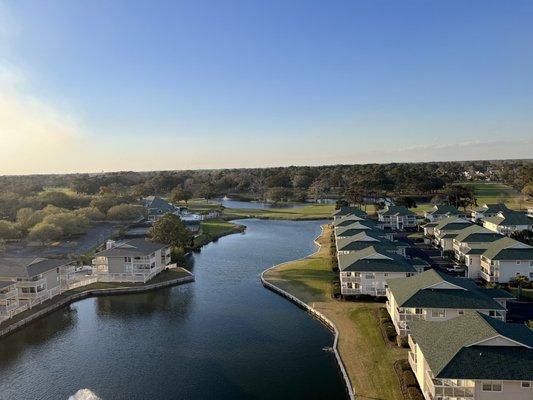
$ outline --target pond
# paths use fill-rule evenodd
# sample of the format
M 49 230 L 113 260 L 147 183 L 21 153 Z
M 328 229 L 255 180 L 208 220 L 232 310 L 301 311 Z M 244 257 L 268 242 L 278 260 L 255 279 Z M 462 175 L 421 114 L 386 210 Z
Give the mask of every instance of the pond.
M 321 324 L 293 304 L 263 287 L 260 282 L 260 272 L 277 263 L 305 256 L 315 250 L 312 240 L 320 233 L 320 221 L 291 222 L 287 221 L 243 220 L 237 222 L 247 226 L 246 233 L 225 237 L 209 245 L 191 258 L 189 267 L 196 276 L 196 282 L 145 294 L 86 299 L 54 313 L 11 335 L 0 340 L 0 399 L 66 399 L 80 389 L 88 388 L 104 399 L 347 399 L 344 386 L 332 353 L 321 350 L 332 344 L 332 334 Z

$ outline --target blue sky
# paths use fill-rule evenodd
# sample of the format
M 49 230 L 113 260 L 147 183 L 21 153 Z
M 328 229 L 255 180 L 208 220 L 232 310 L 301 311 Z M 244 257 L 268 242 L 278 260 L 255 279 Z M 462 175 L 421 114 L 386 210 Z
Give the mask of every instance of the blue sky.
M 532 157 L 533 150 L 533 1 L 309 1 L 222 1 L 0 1 L 0 141 L 0 174 L 14 173 L 203 168 L 287 165 Z

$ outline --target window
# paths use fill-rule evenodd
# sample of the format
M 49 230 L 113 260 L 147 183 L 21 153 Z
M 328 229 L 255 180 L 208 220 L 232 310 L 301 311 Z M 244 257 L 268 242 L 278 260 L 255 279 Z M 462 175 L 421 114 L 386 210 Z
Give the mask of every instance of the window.
M 522 381 L 521 384 L 521 388 L 522 388 L 526 389 L 531 388 L 531 382 L 529 381 Z
M 489 316 L 494 317 L 499 316 L 498 312 L 493 310 L 490 310 L 489 312 Z
M 501 392 L 502 390 L 502 381 L 484 381 L 482 384 L 482 391 L 488 391 Z
M 519 261 L 518 259 L 516 262 L 517 265 L 520 265 L 521 263 L 520 259 Z
M 434 318 L 444 318 L 446 315 L 446 311 L 443 309 L 433 309 L 431 312 L 431 316 Z
M 131 257 L 124 257 L 124 261 L 128 263 L 132 262 L 131 261 Z
M 365 277 L 365 279 L 374 279 L 374 274 L 366 274 Z
M 458 310 L 458 315 L 464 315 L 464 310 Z
M 415 310 L 415 314 L 419 315 L 423 314 L 423 312 L 422 308 L 416 308 Z

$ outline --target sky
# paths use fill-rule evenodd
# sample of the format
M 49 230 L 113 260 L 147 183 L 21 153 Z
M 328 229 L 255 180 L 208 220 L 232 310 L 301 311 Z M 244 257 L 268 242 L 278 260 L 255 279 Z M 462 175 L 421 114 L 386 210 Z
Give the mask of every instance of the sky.
M 250 167 L 485 159 L 533 158 L 533 1 L 449 0 L 354 0 L 340 1 L 288 0 L 193 0 L 189 1 L 91 0 L 0 0 L 0 174 L 13 174 Z

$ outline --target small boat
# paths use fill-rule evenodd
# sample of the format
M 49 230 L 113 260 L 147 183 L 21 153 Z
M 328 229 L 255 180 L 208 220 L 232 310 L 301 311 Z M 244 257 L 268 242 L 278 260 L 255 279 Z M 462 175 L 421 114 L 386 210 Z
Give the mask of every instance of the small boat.
M 334 351 L 332 347 L 323 347 L 322 350 L 324 351 L 333 353 Z

